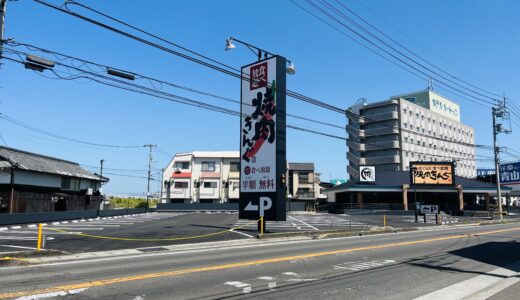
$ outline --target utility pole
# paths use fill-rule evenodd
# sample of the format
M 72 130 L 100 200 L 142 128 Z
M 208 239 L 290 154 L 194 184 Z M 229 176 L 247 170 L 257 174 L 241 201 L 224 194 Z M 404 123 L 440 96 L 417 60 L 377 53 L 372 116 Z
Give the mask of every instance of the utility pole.
M 166 169 L 162 168 L 161 170 L 161 174 L 160 189 L 160 196 L 159 201 L 161 204 L 163 195 L 164 181 L 163 183 L 164 177 L 163 179 L 164 171 Z
M 103 167 L 104 159 L 101 159 L 100 162 L 100 169 L 99 182 L 100 180 L 99 194 L 101 201 L 98 206 L 97 213 L 97 217 L 99 217 L 100 213 L 100 209 L 105 206 L 103 204 L 102 192 L 102 188 L 103 176 L 102 178 L 103 171 Z
M 497 123 L 497 118 L 503 119 L 507 117 L 506 104 L 506 100 L 505 95 L 503 101 L 499 101 L 498 107 L 492 107 L 493 129 L 493 143 L 494 151 L 495 169 L 496 177 L 497 195 L 497 199 L 498 209 L 500 217 L 500 221 L 503 221 L 502 208 L 501 194 L 500 179 L 500 148 L 497 144 L 497 135 L 500 133 L 510 133 L 511 131 L 503 128 L 502 124 Z
M 158 146 L 154 144 L 146 144 L 148 145 L 144 145 L 144 147 L 148 147 L 149 149 L 148 171 L 147 182 L 147 192 L 146 199 L 147 203 L 146 208 L 146 212 L 148 212 L 150 205 L 150 187 L 151 175 L 152 155 L 152 149 Z
M 3 52 L 4 36 L 5 20 L 6 4 L 7 0 L 0 0 L 0 57 L 2 56 Z

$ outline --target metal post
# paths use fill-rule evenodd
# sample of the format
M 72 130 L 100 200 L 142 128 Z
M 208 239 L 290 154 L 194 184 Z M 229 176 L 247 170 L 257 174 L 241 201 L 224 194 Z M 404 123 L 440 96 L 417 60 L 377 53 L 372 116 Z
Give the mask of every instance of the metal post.
M 495 168 L 496 176 L 497 196 L 497 200 L 500 218 L 500 221 L 503 221 L 502 210 L 501 196 L 500 177 L 499 168 L 500 170 L 500 162 L 499 158 L 500 150 L 498 146 L 497 145 L 497 135 L 498 133 L 496 121 L 497 113 L 497 109 L 494 107 L 492 107 L 493 130 L 493 142 L 494 150 Z
M 162 202 L 163 192 L 164 184 L 163 179 L 164 181 L 163 175 L 164 177 L 164 170 L 166 169 L 162 168 L 161 170 L 161 174 L 160 189 L 160 196 L 159 200 L 160 204 Z M 222 171 L 222 168 L 221 169 Z
M 42 227 L 43 227 L 41 223 L 38 224 L 38 228 L 37 245 L 37 251 L 40 251 L 41 250 L 42 242 Z
M 412 176 L 414 188 L 414 203 L 415 209 L 414 207 L 415 215 L 415 222 L 418 223 L 418 219 L 417 202 L 417 193 L 415 181 L 415 177 L 413 173 Z
M 100 215 L 100 211 L 101 207 L 103 204 L 103 199 L 101 194 L 101 190 L 103 179 L 102 180 L 103 167 L 104 159 L 101 159 L 100 162 L 100 172 L 99 179 L 100 183 L 99 194 L 101 200 L 98 206 L 97 207 L 97 217 L 101 216 Z

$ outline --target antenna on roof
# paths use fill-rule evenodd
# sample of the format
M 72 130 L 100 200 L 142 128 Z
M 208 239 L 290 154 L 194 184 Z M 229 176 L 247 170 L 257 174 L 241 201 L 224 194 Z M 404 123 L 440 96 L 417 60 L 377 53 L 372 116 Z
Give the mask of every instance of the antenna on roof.
M 430 77 L 428 77 L 428 89 L 429 91 L 433 91 L 433 79 Z

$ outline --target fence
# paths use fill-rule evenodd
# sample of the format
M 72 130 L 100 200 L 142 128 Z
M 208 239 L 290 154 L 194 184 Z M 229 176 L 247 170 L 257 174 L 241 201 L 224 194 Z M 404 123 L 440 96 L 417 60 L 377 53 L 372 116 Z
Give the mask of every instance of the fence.
M 72 211 L 54 212 L 30 213 L 1 214 L 0 215 L 0 225 L 10 225 L 19 224 L 36 223 L 58 221 L 78 219 L 102 217 L 115 216 L 130 214 L 146 213 L 146 208 L 135 208 L 133 209 L 121 209 L 103 210 L 99 210 L 99 216 L 97 210 Z M 153 212 L 153 209 L 148 210 Z
M 239 203 L 159 203 L 157 206 L 157 212 L 174 211 L 233 211 L 238 211 L 239 207 Z

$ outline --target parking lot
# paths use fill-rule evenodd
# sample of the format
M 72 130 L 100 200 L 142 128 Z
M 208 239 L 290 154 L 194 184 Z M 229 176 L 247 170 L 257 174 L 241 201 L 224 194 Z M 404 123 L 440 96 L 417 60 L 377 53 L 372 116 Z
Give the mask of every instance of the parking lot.
M 258 233 L 256 221 L 246 220 L 238 220 L 238 212 L 171 212 L 140 215 L 133 215 L 46 223 L 43 230 L 46 240 L 46 248 L 74 253 L 143 248 L 179 244 L 255 238 Z M 288 213 L 286 222 L 267 222 L 266 229 L 267 233 L 282 232 L 330 230 L 347 229 L 364 229 L 370 226 L 383 226 L 383 216 L 360 216 L 338 215 L 323 213 L 314 214 L 310 213 Z M 35 250 L 37 237 L 37 225 L 10 226 L 6 228 L 0 228 L 0 253 L 19 251 Z M 398 227 L 409 226 L 417 226 L 408 222 L 409 216 L 394 216 L 388 218 L 388 224 Z

